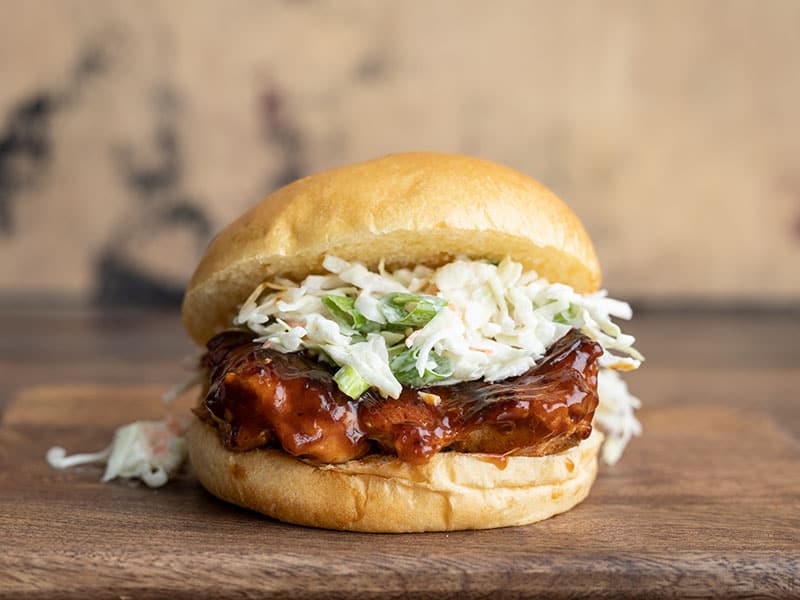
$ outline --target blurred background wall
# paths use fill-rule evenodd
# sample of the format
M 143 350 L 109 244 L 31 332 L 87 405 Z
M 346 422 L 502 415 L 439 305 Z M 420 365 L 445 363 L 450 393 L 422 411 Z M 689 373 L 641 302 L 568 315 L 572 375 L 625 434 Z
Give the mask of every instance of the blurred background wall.
M 646 303 L 796 304 L 800 299 L 800 2 L 794 0 L 566 1 L 257 1 L 0 0 L 0 299 L 24 303 L 34 298 L 102 305 L 174 303 L 212 233 L 270 191 L 306 173 L 395 151 L 426 149 L 473 154 L 512 165 L 549 185 L 576 209 L 595 240 L 611 293 Z

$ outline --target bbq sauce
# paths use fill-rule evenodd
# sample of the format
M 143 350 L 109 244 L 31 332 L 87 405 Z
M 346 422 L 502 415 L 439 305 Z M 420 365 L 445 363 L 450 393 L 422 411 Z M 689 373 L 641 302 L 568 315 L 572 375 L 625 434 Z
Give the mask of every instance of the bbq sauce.
M 426 463 L 437 451 L 450 450 L 496 455 L 546 455 L 569 449 L 590 435 L 592 418 L 597 405 L 597 359 L 602 352 L 600 345 L 573 329 L 551 347 L 539 365 L 519 376 L 495 383 L 479 381 L 418 389 L 404 388 L 398 399 L 384 398 L 369 390 L 356 401 L 341 393 L 332 378 L 332 369 L 304 353 L 285 354 L 265 349 L 246 332 L 226 332 L 211 339 L 204 361 L 211 382 L 206 397 L 196 413 L 218 427 L 224 445 L 235 450 L 248 450 L 268 445 L 281 445 L 289 454 L 327 463 L 343 462 L 375 451 L 397 455 L 401 460 L 414 464 Z
M 540 364 L 520 376 L 493 383 L 478 381 L 413 390 L 405 389 L 397 400 L 383 399 L 372 392 L 365 394 L 359 407 L 360 425 L 369 437 L 378 441 L 384 450 L 395 453 L 403 460 L 410 463 L 424 463 L 444 448 L 467 452 L 538 456 L 555 453 L 576 445 L 591 434 L 591 421 L 597 405 L 597 360 L 603 349 L 587 337 L 573 330 L 552 346 Z M 426 402 L 426 395 L 438 397 L 438 402 Z
M 222 333 L 211 341 L 205 361 L 212 383 L 203 403 L 207 419 L 213 421 L 219 429 L 224 445 L 235 450 L 251 450 L 275 441 L 292 455 L 330 462 L 341 462 L 362 456 L 369 451 L 370 443 L 358 426 L 356 403 L 340 392 L 333 381 L 330 372 L 310 357 L 299 353 L 287 354 L 267 350 L 249 339 L 243 344 L 240 335 L 232 334 L 227 340 Z

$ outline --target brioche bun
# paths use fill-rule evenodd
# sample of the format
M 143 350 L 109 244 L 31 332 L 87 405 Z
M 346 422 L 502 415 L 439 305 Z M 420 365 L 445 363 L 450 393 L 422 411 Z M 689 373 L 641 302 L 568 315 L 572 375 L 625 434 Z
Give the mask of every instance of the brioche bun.
M 575 214 L 547 188 L 521 173 L 494 163 L 464 156 L 430 153 L 409 153 L 385 157 L 305 177 L 273 193 L 221 232 L 210 246 L 189 283 L 182 308 L 184 326 L 195 341 L 203 345 L 216 333 L 229 326 L 239 307 L 258 284 L 282 276 L 298 280 L 321 270 L 326 254 L 359 261 L 373 270 L 382 259 L 390 269 L 421 264 L 436 266 L 458 257 L 501 259 L 507 256 L 551 281 L 568 284 L 581 293 L 597 290 L 601 274 L 592 242 Z M 597 473 L 597 454 L 603 436 L 598 432 L 568 451 L 545 457 L 503 457 L 441 451 L 424 465 L 411 465 L 391 456 L 375 455 L 341 464 L 315 465 L 273 447 L 237 453 L 224 448 L 214 428 L 196 419 L 188 434 L 189 457 L 195 474 L 204 487 L 219 498 L 287 522 L 332 529 L 377 532 L 405 532 L 492 528 L 533 523 L 570 509 L 586 497 Z
M 214 428 L 195 418 L 188 432 L 189 457 L 195 474 L 206 489 L 218 498 L 285 522 L 328 529 L 387 533 L 483 529 L 530 524 L 569 510 L 587 496 L 597 473 L 597 456 L 603 435 L 596 430 L 579 445 L 561 453 L 542 457 L 511 456 L 501 462 L 491 455 L 439 452 L 425 465 L 411 465 L 391 456 L 374 455 L 342 464 L 319 465 L 299 460 L 278 449 L 270 448 L 235 453 L 223 447 Z
M 282 275 L 298 280 L 320 269 L 325 254 L 358 261 L 374 269 L 382 258 L 389 268 L 420 264 L 435 266 L 457 256 L 500 259 L 508 256 L 551 281 L 568 284 L 581 293 L 596 291 L 600 282 L 600 269 L 591 240 L 575 214 L 554 194 L 538 182 L 510 168 L 477 158 L 435 153 L 410 153 L 393 155 L 305 177 L 273 193 L 226 228 L 213 240 L 188 285 L 182 308 L 184 326 L 196 343 L 203 344 L 215 333 L 229 325 L 238 307 L 259 283 Z

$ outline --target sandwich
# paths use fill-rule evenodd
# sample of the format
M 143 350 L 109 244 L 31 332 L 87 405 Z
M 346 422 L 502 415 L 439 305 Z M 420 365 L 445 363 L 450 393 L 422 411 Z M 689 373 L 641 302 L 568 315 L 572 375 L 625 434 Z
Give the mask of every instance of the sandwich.
M 613 463 L 639 426 L 632 410 L 639 405 L 615 372 L 638 368 L 643 358 L 612 318 L 631 318 L 631 307 L 599 291 L 600 269 L 591 240 L 575 214 L 546 187 L 513 169 L 472 157 L 407 152 L 307 176 L 275 192 L 227 227 L 212 241 L 190 281 L 182 305 L 183 324 L 201 348 L 201 392 L 186 436 L 190 463 L 199 482 L 214 496 L 285 522 L 330 529 L 375 532 L 449 531 L 529 524 L 568 510 L 586 498 L 596 476 L 600 454 Z

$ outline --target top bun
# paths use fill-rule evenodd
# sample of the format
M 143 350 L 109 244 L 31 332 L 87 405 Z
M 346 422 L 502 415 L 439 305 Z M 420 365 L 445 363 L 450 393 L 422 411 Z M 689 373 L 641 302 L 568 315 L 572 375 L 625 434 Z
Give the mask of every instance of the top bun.
M 576 215 L 557 196 L 537 181 L 503 165 L 470 157 L 436 153 L 404 153 L 342 167 L 303 178 L 277 190 L 223 230 L 210 245 L 190 281 L 182 306 L 184 326 L 195 341 L 202 345 L 212 336 L 229 325 L 239 306 L 260 282 L 282 276 L 299 280 L 313 272 L 322 272 L 322 260 L 327 253 L 374 268 L 383 258 L 388 269 L 419 264 L 437 266 L 458 256 L 498 259 L 508 256 L 550 281 L 565 283 L 581 293 L 596 291 L 600 282 L 600 268 L 591 240 Z

